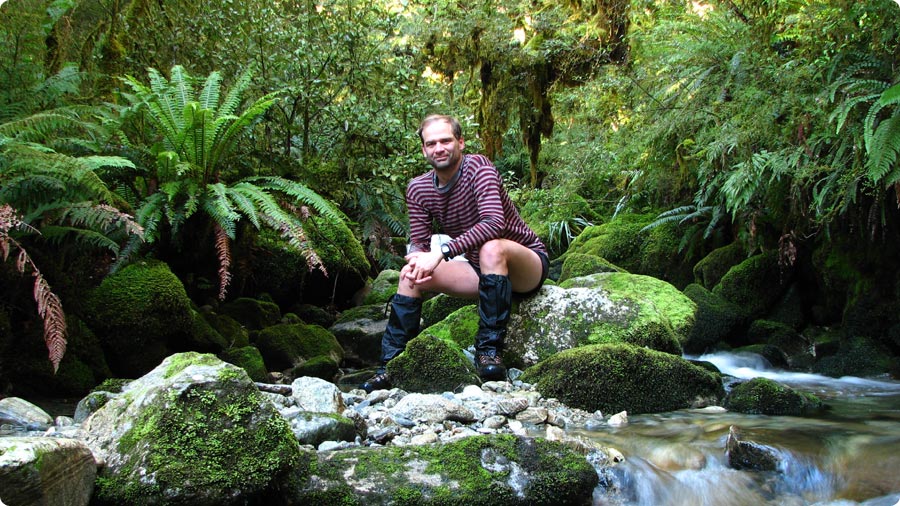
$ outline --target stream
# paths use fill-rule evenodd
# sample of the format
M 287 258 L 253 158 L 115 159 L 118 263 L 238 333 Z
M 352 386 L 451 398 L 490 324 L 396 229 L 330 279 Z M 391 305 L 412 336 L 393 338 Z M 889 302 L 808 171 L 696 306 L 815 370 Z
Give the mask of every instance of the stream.
M 724 374 L 744 379 L 762 376 L 820 397 L 830 409 L 811 417 L 765 416 L 703 410 L 690 410 L 644 415 L 630 415 L 628 426 L 577 433 L 623 452 L 626 460 L 606 476 L 608 488 L 595 493 L 594 504 L 600 506 L 685 506 L 834 505 L 900 506 L 900 382 L 888 379 L 838 378 L 774 370 L 759 356 L 721 353 L 690 357 L 714 363 Z M 724 451 L 725 441 L 731 426 L 739 428 L 742 439 L 774 448 L 783 463 L 777 473 L 729 469 Z

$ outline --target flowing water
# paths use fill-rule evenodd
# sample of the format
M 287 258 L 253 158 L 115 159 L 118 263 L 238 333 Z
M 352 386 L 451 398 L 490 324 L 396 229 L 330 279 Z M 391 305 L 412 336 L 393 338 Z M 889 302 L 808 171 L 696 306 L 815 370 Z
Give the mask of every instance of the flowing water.
M 809 417 L 766 416 L 704 410 L 690 410 L 648 415 L 631 415 L 627 426 L 586 432 L 580 434 L 622 451 L 626 459 L 603 477 L 605 487 L 598 487 L 594 500 L 594 505 L 639 506 L 683 506 L 834 505 L 900 506 L 900 383 L 889 379 L 835 378 L 773 370 L 761 357 L 753 355 L 713 354 L 695 358 L 712 362 L 725 374 L 744 379 L 767 377 L 801 391 L 814 393 L 828 405 L 828 411 Z M 780 458 L 781 466 L 776 472 L 740 471 L 728 468 L 724 447 L 730 426 L 738 427 L 742 439 L 771 447 Z

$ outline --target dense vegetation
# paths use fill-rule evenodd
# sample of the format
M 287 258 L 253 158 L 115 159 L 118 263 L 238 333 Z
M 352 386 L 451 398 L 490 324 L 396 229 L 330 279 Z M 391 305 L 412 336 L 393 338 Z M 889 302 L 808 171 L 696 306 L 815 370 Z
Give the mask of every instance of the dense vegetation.
M 647 229 L 677 223 L 681 239 L 676 249 L 691 265 L 717 246 L 737 242 L 745 255 L 774 250 L 782 266 L 803 263 L 820 242 L 832 240 L 854 251 L 861 263 L 853 268 L 876 279 L 896 252 L 900 198 L 900 6 L 890 0 L 708 0 L 514 0 L 365 2 L 328 0 L 273 3 L 259 0 L 211 2 L 124 0 L 10 0 L 0 5 L 0 254 L 0 334 L 14 322 L 43 321 L 55 365 L 64 351 L 65 313 L 78 310 L 83 289 L 97 285 L 107 273 L 143 257 L 167 261 L 196 301 L 252 294 L 259 283 L 247 278 L 227 289 L 237 265 L 258 265 L 265 242 L 279 241 L 322 275 L 342 264 L 325 253 L 336 240 L 327 232 L 349 226 L 369 257 L 368 275 L 397 264 L 405 231 L 402 191 L 406 180 L 423 169 L 415 129 L 424 113 L 447 112 L 463 118 L 469 148 L 485 152 L 497 162 L 525 216 L 558 255 L 586 225 L 609 222 L 626 214 L 652 215 Z M 347 301 L 305 293 L 304 300 L 341 307 Z

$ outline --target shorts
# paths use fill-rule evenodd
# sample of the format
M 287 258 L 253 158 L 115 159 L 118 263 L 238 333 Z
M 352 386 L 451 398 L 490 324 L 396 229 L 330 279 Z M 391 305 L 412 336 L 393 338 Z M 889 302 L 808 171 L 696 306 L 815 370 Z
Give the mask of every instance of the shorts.
M 532 250 L 539 256 L 542 266 L 542 271 L 540 280 L 537 286 L 527 292 L 513 292 L 517 295 L 522 296 L 529 296 L 538 292 L 542 287 L 549 275 L 549 258 L 547 254 L 536 250 Z M 481 275 L 481 270 L 470 262 L 469 263 L 479 276 Z

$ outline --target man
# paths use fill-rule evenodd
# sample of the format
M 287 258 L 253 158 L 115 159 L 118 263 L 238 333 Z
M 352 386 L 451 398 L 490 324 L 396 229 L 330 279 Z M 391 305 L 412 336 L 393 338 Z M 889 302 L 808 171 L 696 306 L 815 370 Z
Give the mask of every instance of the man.
M 484 155 L 463 155 L 465 144 L 458 120 L 449 116 L 433 115 L 425 118 L 418 130 L 423 154 L 433 170 L 410 181 L 406 194 L 410 225 L 411 248 L 401 273 L 397 294 L 391 300 L 391 313 L 382 341 L 381 367 L 362 386 L 367 392 L 391 386 L 385 365 L 404 350 L 407 342 L 418 334 L 424 292 L 438 292 L 466 298 L 477 298 L 480 321 L 475 341 L 475 366 L 483 380 L 506 380 L 506 371 L 501 356 L 509 318 L 512 292 L 529 294 L 539 290 L 548 274 L 548 252 L 535 233 L 524 223 L 502 186 L 498 171 Z M 430 247 L 433 221 L 451 239 L 434 252 Z M 449 261 L 454 257 L 464 253 L 468 262 Z

